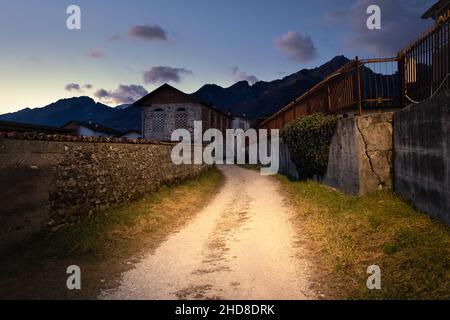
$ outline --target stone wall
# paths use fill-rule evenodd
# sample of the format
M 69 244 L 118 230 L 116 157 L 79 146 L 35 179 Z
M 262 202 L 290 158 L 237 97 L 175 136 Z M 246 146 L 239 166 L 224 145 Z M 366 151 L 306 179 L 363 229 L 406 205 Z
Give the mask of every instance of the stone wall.
M 322 182 L 336 188 L 345 193 L 363 195 L 381 189 L 392 189 L 392 156 L 393 152 L 392 139 L 392 113 L 377 113 L 361 116 L 342 118 L 338 121 L 338 125 L 336 133 L 333 138 L 331 143 L 327 173 Z
M 432 99 L 396 112 L 394 116 L 395 175 L 394 180 L 395 191 L 411 202 L 417 208 L 439 219 L 445 223 L 450 225 L 450 92 L 448 91 Z
M 13 243 L 42 231 L 56 229 L 66 224 L 77 221 L 81 216 L 89 216 L 113 204 L 133 201 L 158 189 L 161 185 L 193 176 L 199 173 L 206 166 L 196 165 L 173 165 L 170 156 L 172 146 L 168 144 L 87 143 L 83 142 L 67 142 L 0 139 L 0 243 L 5 244 Z
M 202 107 L 200 104 L 192 103 L 173 103 L 169 104 L 153 104 L 150 106 L 143 106 L 143 130 L 144 138 L 149 139 L 154 139 L 170 141 L 172 132 L 177 129 L 175 117 L 176 117 L 177 110 L 182 109 L 186 110 L 187 120 L 187 127 L 183 128 L 189 130 L 193 135 L 194 129 L 194 121 L 200 121 L 202 114 Z M 165 117 L 164 131 L 162 133 L 155 130 L 154 126 L 155 110 L 163 110 Z

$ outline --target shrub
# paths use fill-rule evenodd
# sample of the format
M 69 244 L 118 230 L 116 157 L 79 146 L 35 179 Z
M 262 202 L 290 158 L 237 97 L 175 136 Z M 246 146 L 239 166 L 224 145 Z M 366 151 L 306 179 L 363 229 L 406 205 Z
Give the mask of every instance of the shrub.
M 292 160 L 297 167 L 301 179 L 309 179 L 315 176 L 322 177 L 326 174 L 330 144 L 337 127 L 337 117 L 318 113 L 297 119 L 287 124 L 280 134 L 287 145 L 289 149 Z

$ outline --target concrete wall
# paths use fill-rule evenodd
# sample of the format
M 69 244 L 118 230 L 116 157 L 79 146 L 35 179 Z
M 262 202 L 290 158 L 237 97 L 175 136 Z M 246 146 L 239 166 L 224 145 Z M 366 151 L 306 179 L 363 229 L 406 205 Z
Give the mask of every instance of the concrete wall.
M 392 135 L 392 112 L 371 114 L 360 116 L 353 116 L 339 119 L 336 132 L 332 139 L 326 175 L 318 180 L 322 183 L 335 188 L 345 193 L 363 195 L 378 190 L 392 188 L 392 158 L 393 154 Z M 299 175 L 296 166 L 291 160 L 290 153 L 286 144 L 280 142 L 280 173 L 298 181 Z
M 0 244 L 10 244 L 31 236 L 41 231 L 55 229 L 63 225 L 75 222 L 82 216 L 88 216 L 117 203 L 130 202 L 154 191 L 161 185 L 193 176 L 199 173 L 206 166 L 196 165 L 173 165 L 170 157 L 172 145 L 146 144 L 63 142 L 28 140 L 14 140 L 1 138 L 0 145 Z
M 328 185 L 339 189 L 343 192 L 350 194 L 355 194 L 359 193 L 360 184 L 359 171 L 359 153 L 361 150 L 357 137 L 356 121 L 354 117 L 350 118 L 343 118 L 338 121 L 337 131 L 333 137 L 330 147 L 329 159 L 327 169 L 327 173 L 323 182 Z
M 289 149 L 286 143 L 285 144 L 281 138 L 280 140 L 280 162 L 279 173 L 284 175 L 288 177 L 293 180 L 299 180 L 299 174 L 296 165 L 292 162 Z
M 322 182 L 328 185 L 336 188 L 345 193 L 363 195 L 381 189 L 388 189 L 392 188 L 392 155 L 393 151 L 392 140 L 392 113 L 379 113 L 361 116 L 342 118 L 338 121 L 338 125 L 336 133 L 333 138 L 331 143 L 327 173 Z
M 394 116 L 394 133 L 395 167 L 394 185 L 395 191 L 411 202 L 416 208 L 429 214 L 439 219 L 445 223 L 450 225 L 450 101 L 450 92 L 446 92 L 430 100 L 417 105 L 413 105 L 403 110 L 396 112 Z

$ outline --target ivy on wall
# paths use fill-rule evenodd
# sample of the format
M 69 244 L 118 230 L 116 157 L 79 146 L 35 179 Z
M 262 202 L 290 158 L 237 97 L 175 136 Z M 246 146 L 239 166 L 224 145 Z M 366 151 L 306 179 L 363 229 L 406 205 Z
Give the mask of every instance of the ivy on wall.
M 326 173 L 328 161 L 330 144 L 337 127 L 337 117 L 335 116 L 318 113 L 297 119 L 287 124 L 282 131 L 281 135 L 284 141 L 288 146 L 292 160 L 297 167 L 301 179 L 309 179 L 315 176 L 323 177 Z

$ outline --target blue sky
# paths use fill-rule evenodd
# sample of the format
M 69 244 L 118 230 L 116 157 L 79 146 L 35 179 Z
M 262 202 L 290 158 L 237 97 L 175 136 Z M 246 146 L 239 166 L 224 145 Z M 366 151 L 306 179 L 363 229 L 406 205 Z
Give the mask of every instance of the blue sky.
M 40 107 L 64 97 L 88 95 L 99 101 L 112 105 L 125 103 L 167 81 L 185 92 L 193 92 L 206 83 L 214 83 L 226 87 L 239 80 L 274 80 L 304 68 L 313 68 L 339 54 L 351 57 L 358 55 L 363 57 L 390 56 L 431 24 L 420 19 L 420 14 L 435 1 L 431 0 L 252 0 L 173 0 L 87 1 L 18 0 L 12 1 L 0 0 L 0 39 L 1 43 L 0 78 L 0 113 L 12 112 L 25 107 Z M 368 31 L 365 22 L 368 16 L 365 11 L 369 4 L 378 4 L 382 11 L 382 30 Z M 66 7 L 76 3 L 81 9 L 82 30 L 67 30 L 66 25 Z

